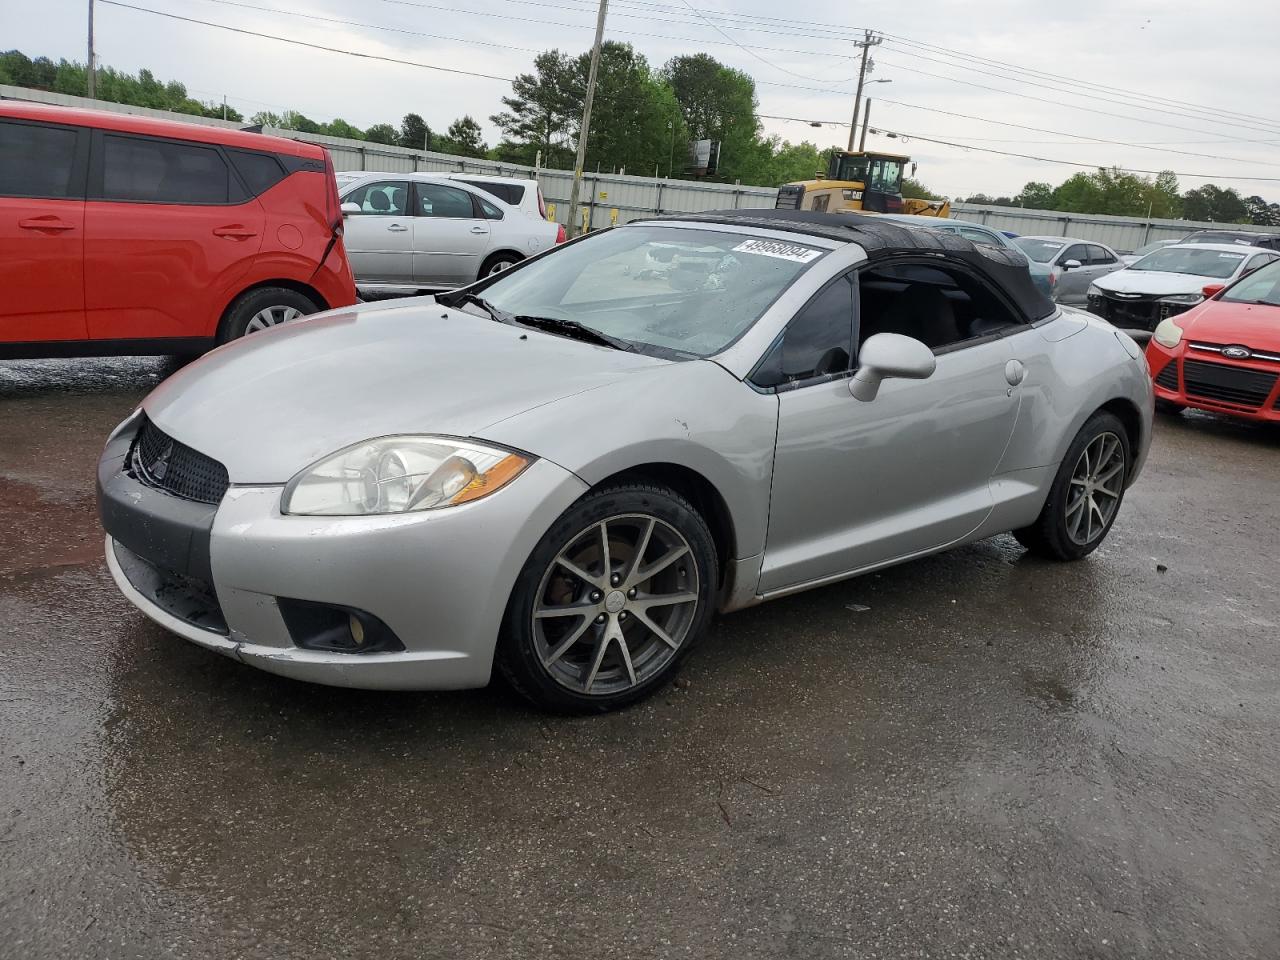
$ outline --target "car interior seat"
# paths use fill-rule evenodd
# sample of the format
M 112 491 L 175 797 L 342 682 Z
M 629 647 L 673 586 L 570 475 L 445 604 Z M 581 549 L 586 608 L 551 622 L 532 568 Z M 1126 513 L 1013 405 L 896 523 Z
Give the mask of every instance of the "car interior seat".
M 875 325 L 874 333 L 895 333 L 919 339 L 933 350 L 962 339 L 953 307 L 947 297 L 938 287 L 923 283 L 913 283 L 893 299 Z

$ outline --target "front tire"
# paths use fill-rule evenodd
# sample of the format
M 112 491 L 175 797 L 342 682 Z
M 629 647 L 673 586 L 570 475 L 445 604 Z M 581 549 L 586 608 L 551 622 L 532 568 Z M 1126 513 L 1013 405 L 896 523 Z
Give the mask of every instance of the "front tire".
M 220 335 L 220 342 L 226 342 L 319 311 L 318 305 L 308 297 L 292 289 L 281 287 L 263 287 L 248 291 L 237 298 L 227 310 Z
M 663 487 L 630 483 L 590 493 L 566 510 L 536 546 L 519 576 L 508 605 L 496 655 L 496 667 L 516 691 L 540 708 L 567 713 L 597 713 L 620 708 L 650 695 L 669 680 L 710 623 L 719 573 L 716 549 L 705 521 L 683 497 Z
M 1128 436 L 1121 421 L 1111 413 L 1097 412 L 1089 419 L 1072 442 L 1060 466 L 1040 515 L 1032 525 L 1012 532 L 1018 542 L 1035 554 L 1060 561 L 1073 561 L 1085 557 L 1102 543 L 1118 515 L 1131 465 L 1131 451 Z

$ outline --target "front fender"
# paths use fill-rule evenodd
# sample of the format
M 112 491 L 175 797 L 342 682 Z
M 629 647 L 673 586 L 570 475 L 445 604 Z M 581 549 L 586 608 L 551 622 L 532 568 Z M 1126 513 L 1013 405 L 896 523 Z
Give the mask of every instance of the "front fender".
M 736 559 L 755 556 L 764 550 L 777 423 L 777 402 L 775 396 L 759 393 L 711 361 L 689 361 L 631 374 L 611 384 L 541 406 L 477 431 L 475 437 L 529 451 L 561 465 L 592 487 L 623 471 L 650 464 L 676 465 L 698 473 L 718 491 L 726 504 L 733 530 Z

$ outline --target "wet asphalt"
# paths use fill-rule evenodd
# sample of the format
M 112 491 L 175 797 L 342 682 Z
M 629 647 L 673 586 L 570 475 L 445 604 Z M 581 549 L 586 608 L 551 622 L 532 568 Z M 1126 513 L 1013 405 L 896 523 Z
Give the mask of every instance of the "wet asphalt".
M 312 687 L 258 673 L 166 634 L 119 597 L 104 567 L 93 499 L 93 467 L 105 435 L 167 371 L 165 360 L 0 362 L 0 958 L 378 958 L 1137 957 L 1280 958 L 1280 432 L 1202 415 L 1160 420 L 1150 462 L 1105 546 L 1086 562 L 1062 566 L 1029 559 L 1008 536 L 723 618 L 673 686 L 648 703 L 613 716 L 566 720 L 533 713 L 500 688 L 449 694 L 377 694 Z

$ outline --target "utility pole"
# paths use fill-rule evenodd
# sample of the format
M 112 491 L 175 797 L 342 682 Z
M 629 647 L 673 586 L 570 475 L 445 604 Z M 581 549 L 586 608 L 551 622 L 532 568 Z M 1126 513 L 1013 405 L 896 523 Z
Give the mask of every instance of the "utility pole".
M 583 115 L 577 148 L 570 198 L 570 205 L 568 222 L 570 234 L 576 229 L 580 195 L 589 131 L 589 126 L 597 78 L 608 0 L 600 0 L 594 43 L 591 57 L 584 103 Z
M 95 56 L 94 47 L 94 10 L 95 4 L 94 0 L 88 0 L 88 20 L 87 41 L 88 45 L 87 68 L 87 96 L 91 99 L 96 98 Z
M 852 119 L 848 143 L 848 152 L 853 151 L 858 122 L 862 91 L 868 64 L 868 54 L 870 47 L 880 44 L 883 39 L 878 37 L 870 30 L 866 30 L 864 40 L 858 43 L 862 51 L 861 60 Z
M 865 151 L 865 146 L 869 123 L 869 118 L 871 110 L 871 98 L 868 96 L 863 111 L 863 123 L 858 148 L 859 152 Z

